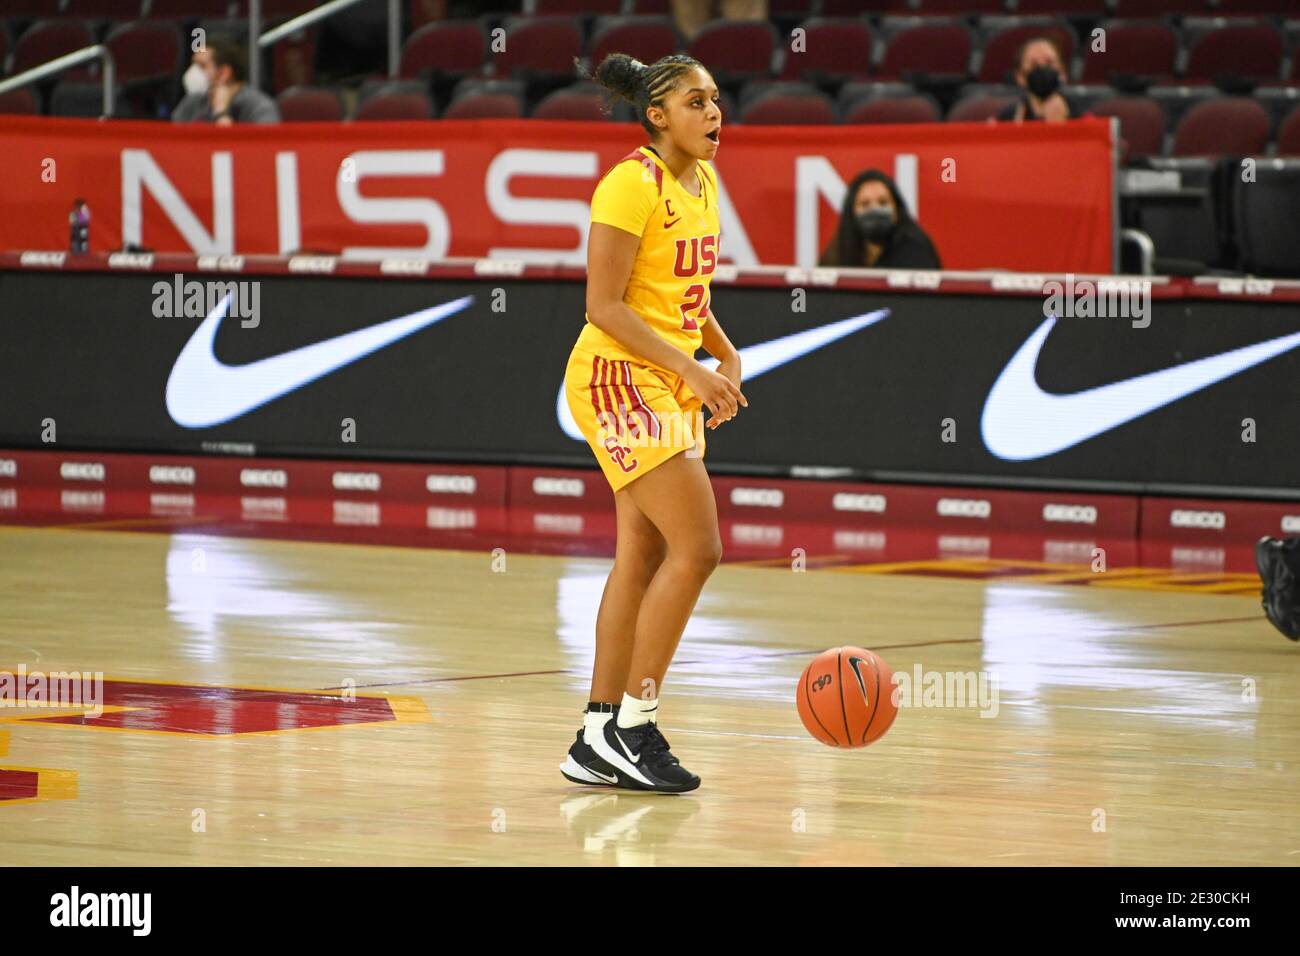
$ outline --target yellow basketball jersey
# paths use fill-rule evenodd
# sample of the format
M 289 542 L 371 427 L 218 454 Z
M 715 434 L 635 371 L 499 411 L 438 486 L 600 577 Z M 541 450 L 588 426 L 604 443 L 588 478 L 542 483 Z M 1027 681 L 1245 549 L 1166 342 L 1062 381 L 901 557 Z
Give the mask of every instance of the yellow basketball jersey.
M 720 228 L 716 174 L 708 162 L 700 161 L 697 166 L 701 193 L 696 197 L 687 192 L 653 151 L 643 146 L 616 164 L 598 183 L 591 204 L 591 222 L 607 224 L 642 237 L 623 301 L 661 337 L 693 357 L 702 340 L 701 328 L 709 318 L 710 281 L 718 263 Z M 652 365 L 647 359 L 627 351 L 622 345 L 588 321 L 579 337 L 575 347 L 616 359 Z

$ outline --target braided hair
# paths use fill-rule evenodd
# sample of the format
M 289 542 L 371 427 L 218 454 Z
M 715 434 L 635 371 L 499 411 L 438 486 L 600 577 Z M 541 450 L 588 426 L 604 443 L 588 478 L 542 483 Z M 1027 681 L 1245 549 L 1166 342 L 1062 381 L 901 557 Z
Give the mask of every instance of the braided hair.
M 683 54 L 670 54 L 648 65 L 626 54 L 613 52 L 602 61 L 589 78 L 606 90 L 606 110 L 611 109 L 614 99 L 625 99 L 633 104 L 642 125 L 653 138 L 660 132 L 647 117 L 646 110 L 652 105 L 661 108 L 666 97 L 673 89 L 681 76 L 691 69 L 704 67 L 699 61 Z

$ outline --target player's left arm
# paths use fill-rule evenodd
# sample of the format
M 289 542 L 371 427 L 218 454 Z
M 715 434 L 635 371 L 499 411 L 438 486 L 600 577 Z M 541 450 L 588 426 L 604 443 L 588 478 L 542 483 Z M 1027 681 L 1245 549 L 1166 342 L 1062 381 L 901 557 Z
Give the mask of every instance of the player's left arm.
M 740 355 L 727 336 L 710 303 L 708 319 L 701 328 L 703 348 L 720 363 L 715 371 L 730 380 L 739 388 L 742 380 L 742 367 Z M 715 417 L 710 419 L 707 427 L 714 428 L 723 422 Z

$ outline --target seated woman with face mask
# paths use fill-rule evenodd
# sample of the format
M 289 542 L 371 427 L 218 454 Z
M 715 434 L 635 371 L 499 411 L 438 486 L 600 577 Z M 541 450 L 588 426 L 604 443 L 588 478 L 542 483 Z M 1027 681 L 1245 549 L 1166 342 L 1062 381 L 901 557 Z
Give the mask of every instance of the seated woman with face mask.
M 1056 40 L 1047 36 L 1037 36 L 1022 44 L 1015 59 L 1016 67 L 1016 81 L 1023 91 L 1021 98 L 1009 104 L 1000 111 L 996 118 L 1005 121 L 1045 120 L 1049 122 L 1066 120 L 1080 115 L 1080 109 L 1059 91 L 1066 80 L 1064 60 Z
M 942 269 L 936 249 L 927 234 L 912 218 L 893 180 L 879 170 L 871 169 L 859 173 L 847 187 L 839 224 L 819 261 L 820 266 L 916 269 Z

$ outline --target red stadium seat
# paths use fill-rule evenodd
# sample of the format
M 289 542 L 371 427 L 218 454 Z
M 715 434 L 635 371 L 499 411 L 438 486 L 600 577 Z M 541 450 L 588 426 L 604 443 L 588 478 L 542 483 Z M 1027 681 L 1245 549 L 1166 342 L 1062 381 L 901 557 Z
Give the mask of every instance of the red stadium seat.
M 607 17 L 597 22 L 590 48 L 589 60 L 593 70 L 610 54 L 616 52 L 626 53 L 645 63 L 650 63 L 679 50 L 680 40 L 671 18 L 651 16 Z
M 1085 56 L 1081 78 L 1084 83 L 1109 83 L 1114 75 L 1124 75 L 1149 78 L 1156 82 L 1166 82 L 1173 77 L 1177 59 L 1178 39 L 1172 28 L 1162 21 L 1105 21 L 1100 25 L 1104 31 L 1105 51 L 1094 51 L 1090 42 L 1085 44 Z
M 19 18 L 42 17 L 54 17 L 61 14 L 62 0 L 6 0 L 3 11 L 5 15 Z
M 495 76 L 505 79 L 512 77 L 516 70 L 532 73 L 556 76 L 574 74 L 574 58 L 581 54 L 582 37 L 579 22 L 568 16 L 550 17 L 515 17 L 506 21 L 505 48 L 496 55 L 493 65 Z
M 1254 15 L 1294 15 L 1300 12 L 1300 6 L 1293 0 L 1220 0 L 1214 12 L 1219 16 Z
M 1076 41 L 1072 28 L 1065 21 L 1038 20 L 1026 23 L 1018 23 L 999 30 L 991 36 L 984 46 L 981 66 L 977 78 L 977 82 L 988 83 L 1010 82 L 1018 66 L 1016 55 L 1022 45 L 1030 39 L 1039 36 L 1049 36 L 1056 40 L 1061 49 L 1064 66 L 1068 72 Z
M 756 96 L 745 106 L 741 106 L 741 123 L 755 125 L 829 125 L 834 123 L 834 112 L 830 98 L 818 90 L 805 84 L 787 83 L 777 83 Z
M 304 13 L 320 5 L 319 0 L 262 0 L 261 9 L 263 18 L 269 21 L 279 18 L 287 18 Z
M 343 119 L 343 110 L 338 94 L 332 90 L 318 87 L 294 86 L 279 93 L 276 99 L 283 122 L 295 122 L 316 121 L 320 122 L 339 121 Z
M 1278 156 L 1300 156 L 1300 106 L 1297 106 L 1283 121 L 1279 129 L 1276 142 Z
M 142 5 L 141 0 L 68 0 L 67 4 L 60 12 L 60 16 L 87 19 L 103 19 L 123 21 L 137 19 L 141 13 Z
M 17 114 L 38 115 L 40 111 L 39 97 L 37 91 L 30 85 L 0 94 L 0 114 Z
M 995 14 L 1006 13 L 1006 6 L 1003 0 L 920 0 L 919 8 L 911 12 L 922 15 L 952 15 Z M 902 5 L 895 3 L 895 8 Z
M 881 13 L 906 14 L 913 13 L 906 0 L 822 0 L 820 15 L 824 17 L 855 17 L 865 13 Z
M 926 95 L 917 95 L 897 97 L 883 97 L 865 100 L 856 105 L 842 120 L 846 123 L 895 124 L 904 123 L 939 122 L 942 118 L 939 108 L 933 98 Z
M 79 21 L 42 20 L 31 25 L 17 42 L 11 66 L 11 74 L 17 74 L 84 47 L 92 45 L 94 41 L 87 26 Z M 98 66 L 93 73 L 86 67 L 75 67 L 60 74 L 61 78 L 72 80 L 85 80 L 97 74 Z
M 510 118 L 523 117 L 523 86 L 520 82 L 509 81 L 464 80 L 457 85 L 450 105 L 443 113 L 443 119 Z
M 181 45 L 179 33 L 173 24 L 157 21 L 140 21 L 117 26 L 107 36 L 105 44 L 113 54 L 117 80 L 122 83 L 173 80 L 179 75 L 181 66 Z
M 813 81 L 816 74 L 831 77 L 864 77 L 870 73 L 872 42 L 872 35 L 868 26 L 859 20 L 847 18 L 810 18 L 799 25 L 805 32 L 805 49 L 801 52 L 795 52 L 786 45 L 782 75 L 785 79 Z
M 1113 14 L 1117 17 L 1156 17 L 1172 15 L 1206 15 L 1212 9 L 1209 0 L 1113 0 Z
M 353 117 L 357 121 L 426 120 L 433 118 L 433 104 L 428 95 L 421 92 L 398 90 L 391 91 L 381 90 L 359 105 Z
M 1233 155 L 1248 156 L 1262 153 L 1269 140 L 1270 121 L 1268 114 L 1257 101 L 1243 97 L 1225 97 L 1197 104 L 1190 109 L 1177 125 L 1170 154 L 1176 157 Z
M 721 79 L 742 79 L 768 75 L 777 41 L 774 28 L 766 21 L 714 21 L 705 25 L 691 42 L 687 50 L 688 54 L 703 63 Z
M 247 16 L 247 0 L 151 0 L 142 16 L 147 19 L 192 20 L 198 18 L 220 19 L 230 17 L 235 18 Z
M 1229 74 L 1261 81 L 1273 81 L 1278 78 L 1282 57 L 1282 36 L 1278 29 L 1269 24 L 1233 24 L 1209 31 L 1192 44 L 1184 74 L 1188 81 L 1210 81 L 1220 75 Z
M 1014 95 L 996 95 L 985 93 L 974 93 L 963 98 L 953 105 L 947 117 L 947 122 L 979 122 L 994 119 L 1001 110 L 1018 98 Z
M 1106 117 L 1112 116 L 1119 119 L 1123 148 L 1122 163 L 1135 159 L 1161 155 L 1165 125 L 1165 119 L 1159 103 L 1147 97 L 1115 97 L 1099 101 L 1093 105 L 1091 110 L 1094 115 Z
M 1098 17 L 1104 16 L 1106 12 L 1106 0 L 1017 0 L 1015 11 L 1018 15 L 1052 14 L 1057 15 L 1074 14 Z
M 402 49 L 399 72 L 402 79 L 414 79 L 434 70 L 450 75 L 466 75 L 479 72 L 482 68 L 487 55 L 487 41 L 480 23 L 470 20 L 456 20 L 430 23 L 418 29 L 408 37 Z
M 622 0 L 534 0 L 532 12 L 537 15 L 618 15 L 622 8 Z
M 902 77 L 910 73 L 924 73 L 936 75 L 968 75 L 973 42 L 970 30 L 963 25 L 952 23 L 919 25 L 904 30 L 891 38 L 885 52 L 877 75 L 884 80 Z
M 535 119 L 564 120 L 577 120 L 603 122 L 609 120 L 609 115 L 604 112 L 602 95 L 594 84 L 583 83 L 553 92 L 544 97 L 533 110 L 531 116 Z
M 1300 107 L 1295 107 L 1278 128 L 1278 156 L 1300 156 Z

